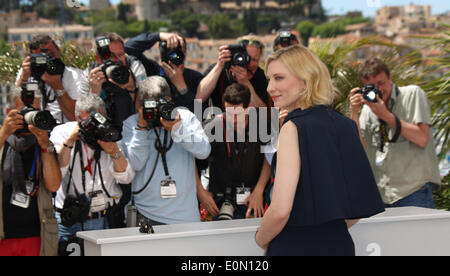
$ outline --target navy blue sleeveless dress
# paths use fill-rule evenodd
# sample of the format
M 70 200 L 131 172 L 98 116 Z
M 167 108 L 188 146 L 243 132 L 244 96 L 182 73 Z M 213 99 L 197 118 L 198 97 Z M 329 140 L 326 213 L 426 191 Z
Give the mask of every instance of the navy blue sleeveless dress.
M 301 160 L 301 171 L 293 206 L 288 222 L 280 234 L 273 239 L 268 247 L 267 255 L 294 255 L 298 256 L 307 255 L 320 256 L 324 255 L 341 256 L 355 255 L 354 245 L 345 223 L 345 219 L 357 219 L 369 217 L 384 211 L 384 206 L 375 181 L 370 165 L 360 139 L 356 124 L 351 120 L 328 106 L 314 106 L 304 110 L 298 109 L 291 112 L 284 122 L 292 121 L 297 127 Z M 276 154 L 271 165 L 273 179 L 275 178 L 276 164 Z M 273 181 L 267 188 L 268 201 L 270 204 L 270 192 L 273 186 Z

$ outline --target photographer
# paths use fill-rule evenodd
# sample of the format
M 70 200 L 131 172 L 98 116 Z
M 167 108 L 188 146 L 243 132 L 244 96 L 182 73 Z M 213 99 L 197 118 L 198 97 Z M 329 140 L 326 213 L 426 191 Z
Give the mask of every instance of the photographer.
M 41 101 L 41 105 L 45 110 L 49 110 L 58 123 L 62 123 L 75 120 L 74 114 L 75 102 L 80 96 L 80 91 L 78 90 L 80 86 L 81 71 L 79 69 L 67 66 L 61 61 L 61 50 L 51 38 L 49 35 L 38 35 L 33 37 L 29 45 L 30 51 L 30 55 L 25 58 L 22 63 L 22 67 L 19 71 L 16 81 L 16 86 L 20 87 L 22 83 L 33 79 L 42 83 L 43 96 Z
M 144 33 L 129 39 L 125 44 L 125 50 L 127 54 L 137 57 L 143 64 L 146 70 L 148 76 L 158 75 L 164 77 L 169 84 L 171 89 L 171 95 L 177 107 L 182 106 L 187 108 L 194 113 L 194 101 L 198 85 L 204 76 L 199 72 L 185 67 L 184 63 L 186 55 L 186 42 L 184 37 L 176 33 L 169 33 L 161 32 L 159 33 Z M 160 42 L 161 66 L 156 62 L 148 58 L 144 54 L 145 51 L 152 48 L 158 40 Z
M 430 208 L 434 208 L 434 203 L 430 183 L 440 184 L 440 180 L 434 142 L 430 129 L 431 121 L 430 106 L 425 93 L 420 87 L 413 85 L 402 87 L 397 86 L 393 81 L 388 67 L 379 59 L 373 58 L 364 62 L 359 73 L 360 79 L 365 88 L 353 88 L 350 93 L 350 104 L 351 118 L 356 122 L 360 129 L 361 141 L 364 145 L 381 194 L 387 207 L 395 207 L 414 206 Z M 360 113 L 361 104 L 363 106 Z
M 299 44 L 299 42 L 295 34 L 291 33 L 292 32 L 288 29 L 282 29 L 279 31 L 279 35 L 275 38 L 273 45 L 273 51 L 275 52 L 280 49 L 283 48 L 293 45 L 295 45 Z
M 136 94 L 138 84 L 146 78 L 145 69 L 140 61 L 134 57 L 125 55 L 123 39 L 117 33 L 105 33 L 97 36 L 93 46 L 95 53 L 95 63 L 85 70 L 81 80 L 81 91 L 84 96 L 90 93 L 98 95 L 105 101 L 107 114 L 113 121 L 114 125 L 121 130 L 124 120 L 136 113 L 135 106 Z
M 76 102 L 75 112 L 78 122 L 70 122 L 56 127 L 52 132 L 51 139 L 54 143 L 58 153 L 58 158 L 64 181 L 56 196 L 55 205 L 57 209 L 57 215 L 59 226 L 59 242 L 65 242 L 78 231 L 124 227 L 123 206 L 119 206 L 122 195 L 122 191 L 117 182 L 124 183 L 130 183 L 135 174 L 122 152 L 122 145 L 120 141 L 120 133 L 106 116 L 106 106 L 100 97 L 91 93 Z
M 7 115 L 0 130 L 0 166 L 1 170 L 0 185 L 0 231 L 0 256 L 16 256 L 20 255 L 35 256 L 52 256 L 57 254 L 57 226 L 52 201 L 52 194 L 58 190 L 62 179 L 53 146 L 49 139 L 48 131 L 32 125 L 24 126 L 24 116 L 20 114 L 24 104 L 21 99 L 21 90 L 16 88 L 10 92 L 6 109 Z M 39 95 L 36 94 L 31 106 L 39 110 Z
M 249 114 L 250 93 L 248 87 L 242 84 L 234 83 L 225 90 L 223 100 L 226 112 L 214 118 L 205 128 L 206 133 L 223 138 L 211 142 L 209 190 L 212 194 L 199 190 L 201 201 L 210 202 L 207 199 L 214 195 L 216 206 L 204 204 L 213 216 L 218 215 L 218 219 L 234 219 L 254 217 L 262 217 L 264 209 L 263 200 L 263 194 L 270 177 L 270 166 L 265 160 L 264 155 L 261 151 L 262 142 L 250 140 L 253 135 L 249 133 Z M 233 207 L 226 212 L 221 208 L 221 212 L 217 212 L 226 199 L 227 187 L 231 193 L 228 196 Z M 239 137 L 235 140 L 234 136 Z M 252 111 L 256 111 L 253 107 Z
M 200 99 L 204 102 L 211 98 L 213 105 L 223 110 L 222 96 L 226 88 L 234 82 L 238 82 L 247 86 L 251 93 L 251 97 L 250 106 L 259 107 L 267 106 L 268 99 L 267 90 L 267 80 L 262 69 L 259 66 L 259 62 L 264 53 L 264 44 L 258 40 L 256 36 L 245 36 L 238 39 L 238 43 L 242 46 L 243 50 L 238 50 L 238 53 L 233 53 L 230 50 L 230 45 L 221 45 L 217 63 L 213 65 L 204 73 L 204 77 L 197 88 L 196 99 Z M 250 57 L 242 63 L 241 59 L 245 59 L 246 54 Z M 235 63 L 240 63 L 240 65 L 235 65 Z M 237 46 L 232 44 L 233 48 Z
M 151 76 L 142 83 L 139 88 L 139 102 L 141 106 L 138 114 L 133 115 L 124 122 L 123 141 L 126 145 L 125 153 L 136 173 L 132 186 L 135 205 L 140 216 L 149 220 L 152 225 L 194 222 L 200 221 L 198 203 L 196 194 L 195 158 L 206 159 L 210 152 L 210 145 L 200 123 L 194 114 L 186 109 L 178 108 L 171 112 L 175 107 L 171 99 L 169 86 L 165 79 L 159 76 Z

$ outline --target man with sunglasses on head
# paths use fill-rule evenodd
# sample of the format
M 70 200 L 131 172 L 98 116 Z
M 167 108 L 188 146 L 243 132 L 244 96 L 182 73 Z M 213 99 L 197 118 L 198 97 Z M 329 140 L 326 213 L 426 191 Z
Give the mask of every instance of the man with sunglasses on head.
M 75 106 L 75 102 L 80 96 L 80 91 L 78 90 L 80 86 L 81 70 L 69 66 L 65 66 L 61 59 L 62 54 L 60 49 L 53 39 L 48 35 L 41 34 L 33 37 L 29 45 L 30 55 L 25 58 L 22 63 L 22 67 L 19 71 L 16 81 L 16 86 L 20 87 L 22 83 L 26 82 L 34 78 L 35 81 L 39 81 L 44 85 L 43 89 L 43 96 L 41 100 L 41 107 L 51 112 L 52 116 L 56 119 L 58 123 L 63 123 L 75 120 L 74 112 Z M 47 60 L 53 59 L 54 68 L 61 68 L 56 70 L 61 72 L 49 72 L 48 68 L 45 72 L 36 72 L 36 54 L 43 54 L 47 55 Z
M 255 37 L 257 36 L 250 35 L 238 38 L 238 43 L 244 46 L 248 55 L 250 56 L 250 61 L 245 68 L 237 65 L 232 65 L 227 70 L 227 63 L 231 61 L 232 55 L 228 45 L 221 46 L 218 58 L 217 63 L 213 65 L 204 73 L 204 77 L 197 90 L 196 99 L 200 99 L 204 102 L 211 98 L 213 105 L 223 110 L 222 100 L 222 96 L 226 88 L 234 82 L 240 83 L 245 85 L 250 89 L 251 97 L 250 106 L 259 107 L 267 106 L 268 97 L 267 94 L 267 80 L 263 71 L 259 66 L 259 62 L 264 53 L 264 44 Z

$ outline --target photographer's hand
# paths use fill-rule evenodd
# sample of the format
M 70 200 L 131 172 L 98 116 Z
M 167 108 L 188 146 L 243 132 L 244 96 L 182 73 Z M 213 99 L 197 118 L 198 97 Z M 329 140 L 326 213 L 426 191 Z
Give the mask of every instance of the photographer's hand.
M 13 109 L 13 110 L 9 111 L 0 130 L 0 135 L 1 133 L 2 138 L 5 137 L 5 140 L 11 135 L 15 133 L 15 131 L 23 128 L 24 126 L 24 119 L 19 110 Z
M 360 94 L 361 89 L 359 88 L 355 88 L 350 91 L 350 99 L 349 97 L 350 105 L 350 110 L 352 119 L 359 119 L 359 114 L 361 105 L 362 105 L 364 100 L 361 93 Z
M 58 155 L 58 160 L 60 168 L 63 168 L 69 165 L 71 154 L 72 149 L 79 138 L 79 125 L 77 124 L 74 130 L 68 138 L 64 141 L 63 146 L 64 147 L 61 147 L 57 153 Z
M 376 116 L 380 119 L 386 122 L 393 116 L 391 112 L 388 109 L 384 101 L 377 95 L 376 96 L 377 102 L 371 102 L 364 100 L 363 99 L 363 103 L 367 105 Z
M 135 89 L 136 87 L 136 83 L 133 77 L 131 72 L 130 71 L 129 78 L 129 79 L 127 83 L 122 85 L 109 78 L 108 77 L 108 81 L 123 89 L 128 91 L 129 92 L 133 94 L 129 95 L 131 96 L 133 101 L 135 100 L 135 93 L 133 93 Z
M 42 75 L 41 79 L 54 90 L 59 90 L 64 89 L 64 87 L 62 81 L 62 75 L 51 75 L 46 72 Z
M 16 84 L 16 86 L 20 87 L 20 86 L 23 82 L 27 82 L 28 80 L 31 76 L 31 67 L 30 56 L 27 56 L 22 62 L 22 72 L 20 77 Z
M 110 155 L 114 165 L 114 171 L 118 173 L 125 172 L 127 167 L 128 163 L 124 156 L 121 152 L 121 150 L 117 144 L 116 142 L 106 142 L 99 140 L 97 140 L 97 142 L 102 148 L 104 152 Z
M 222 70 L 225 66 L 227 62 L 231 61 L 231 53 L 229 49 L 228 51 L 228 45 L 224 45 L 219 48 L 219 55 L 217 61 L 217 66 Z
M 147 130 L 148 124 L 146 120 L 144 119 L 143 112 L 143 108 L 141 105 L 140 108 L 138 110 L 138 117 L 137 128 L 139 128 L 139 130 Z
M 32 125 L 28 125 L 28 128 L 31 133 L 36 137 L 38 143 L 42 149 L 47 149 L 50 143 L 49 136 L 49 134 L 47 130 L 42 130 L 37 127 Z
M 89 77 L 90 93 L 100 95 L 102 88 L 103 82 L 104 84 L 107 80 L 105 75 L 101 69 L 100 67 L 96 67 L 89 73 Z
M 169 33 L 161 32 L 159 33 L 160 39 L 160 41 L 166 41 L 167 43 L 167 48 L 171 49 L 176 48 L 177 48 L 179 44 L 183 48 L 185 47 L 183 39 L 181 36 L 175 33 Z
M 162 66 L 166 74 L 170 79 L 172 83 L 177 89 L 179 91 L 184 88 L 187 88 L 186 82 L 185 82 L 183 74 L 184 72 L 184 64 L 181 64 L 178 66 L 170 62 L 170 64 L 166 63 L 167 62 L 162 62 Z
M 179 114 L 177 114 L 176 119 L 173 121 L 167 121 L 162 118 L 160 118 L 160 121 L 163 127 L 168 131 L 176 131 L 181 125 L 181 119 Z
M 248 208 L 246 213 L 245 218 L 250 218 L 251 213 L 253 212 L 255 218 L 258 217 L 262 217 L 264 213 L 263 200 L 263 190 L 256 189 L 256 186 L 254 190 L 246 199 L 245 198 L 244 204 L 248 206 Z
M 48 191 L 53 192 L 57 192 L 60 186 L 62 178 L 61 172 L 59 168 L 57 159 L 55 157 L 54 152 L 46 151 L 41 153 L 42 160 L 43 166 L 43 173 L 45 186 Z M 46 150 L 50 144 L 49 133 L 47 130 L 42 130 L 35 126 L 29 125 L 28 127 L 30 131 L 36 138 L 41 148 Z
M 249 82 L 249 81 L 251 78 L 247 69 L 243 67 L 235 65 L 233 67 L 232 65 L 230 71 L 231 71 L 233 76 L 237 82 L 243 84 L 247 85 Z
M 360 110 L 362 104 L 366 103 L 361 93 L 360 94 L 361 89 L 359 88 L 355 88 L 350 91 L 350 118 L 356 123 L 360 137 L 360 140 L 364 148 L 366 148 L 366 143 L 362 136 L 359 122 Z

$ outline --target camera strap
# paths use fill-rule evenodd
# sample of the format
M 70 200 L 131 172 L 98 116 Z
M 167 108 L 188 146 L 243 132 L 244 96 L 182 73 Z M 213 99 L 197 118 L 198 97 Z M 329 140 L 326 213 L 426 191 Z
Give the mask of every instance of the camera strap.
M 85 189 L 85 182 L 84 167 L 83 165 L 81 143 L 78 139 L 75 144 L 75 148 L 71 166 L 69 168 L 69 179 L 66 191 L 66 196 L 69 194 L 70 188 L 73 178 L 72 178 L 75 162 L 76 156 L 78 152 L 79 154 L 80 162 L 82 177 L 82 181 L 83 189 Z M 73 183 L 75 193 L 78 198 L 80 194 L 77 189 L 75 183 Z
M 94 173 L 94 177 L 95 177 L 97 169 L 98 168 L 99 175 L 103 191 L 105 192 L 108 198 L 112 198 L 108 191 L 107 190 L 105 186 L 102 174 L 100 163 L 101 152 L 100 150 L 96 150 L 94 153 L 95 164 Z
M 164 140 L 163 144 L 161 144 L 160 137 L 160 131 L 159 134 L 157 128 L 153 128 L 156 134 L 155 147 L 160 154 L 161 154 L 161 158 L 163 163 L 164 170 L 166 177 L 170 177 L 170 176 L 167 163 L 166 154 L 171 148 L 173 144 L 173 140 L 170 138 L 169 142 L 168 139 L 168 132 L 165 128 L 164 131 Z
M 388 108 L 390 112 L 394 115 L 395 121 L 396 123 L 395 132 L 391 140 L 389 137 L 387 129 L 387 123 L 380 119 L 379 118 L 381 136 L 380 134 L 380 151 L 384 153 L 384 146 L 386 142 L 393 143 L 397 142 L 398 138 L 400 137 L 401 131 L 401 122 L 399 118 L 392 112 L 394 104 L 394 100 L 391 98 Z M 398 87 L 394 84 L 395 94 L 396 92 L 396 97 L 398 97 L 400 92 Z

